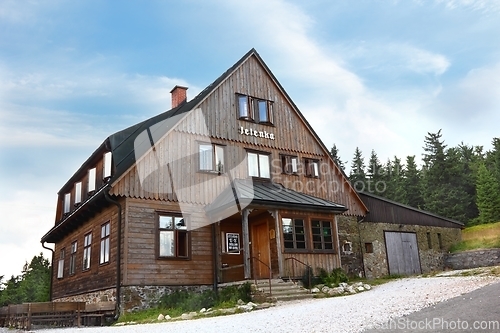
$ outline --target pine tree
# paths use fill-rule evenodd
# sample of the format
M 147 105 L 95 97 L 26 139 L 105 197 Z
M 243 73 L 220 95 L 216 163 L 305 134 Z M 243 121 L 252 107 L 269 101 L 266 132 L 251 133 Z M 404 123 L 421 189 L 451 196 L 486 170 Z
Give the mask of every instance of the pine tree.
M 500 221 L 500 187 L 499 183 L 496 179 L 493 172 L 488 169 L 484 163 L 479 166 L 476 187 L 476 200 L 479 212 L 479 215 L 476 221 L 480 224 L 495 222 Z
M 375 151 L 376 150 L 372 150 L 367 171 L 367 178 L 366 187 L 365 191 L 368 192 L 377 194 L 383 196 L 386 189 L 383 166 L 381 164 Z
M 335 144 L 334 144 L 330 151 L 330 155 L 340 169 L 343 171 L 345 170 L 344 162 L 340 159 L 339 152 L 339 151 Z
M 388 185 L 390 196 L 387 197 L 392 200 L 400 203 L 407 204 L 407 193 L 404 181 L 403 170 L 403 166 L 400 159 L 395 155 L 392 164 L 392 168 L 391 173 L 389 177 Z
M 351 169 L 349 179 L 354 188 L 358 191 L 362 192 L 366 190 L 366 177 L 364 159 L 361 152 L 357 146 L 356 148 L 353 160 L 351 164 Z
M 403 182 L 406 193 L 406 199 L 404 203 L 412 207 L 419 208 L 419 209 L 423 207 L 422 191 L 421 182 L 420 172 L 417 167 L 415 160 L 415 156 L 407 156 L 406 161 L 406 166 L 404 172 L 404 178 Z

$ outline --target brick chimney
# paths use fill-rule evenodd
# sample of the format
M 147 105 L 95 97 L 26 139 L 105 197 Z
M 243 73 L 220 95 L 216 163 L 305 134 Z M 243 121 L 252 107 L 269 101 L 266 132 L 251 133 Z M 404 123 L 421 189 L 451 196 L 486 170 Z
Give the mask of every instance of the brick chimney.
M 187 98 L 187 87 L 177 85 L 171 90 L 172 104 L 172 109 L 177 107 L 182 104 L 186 102 Z

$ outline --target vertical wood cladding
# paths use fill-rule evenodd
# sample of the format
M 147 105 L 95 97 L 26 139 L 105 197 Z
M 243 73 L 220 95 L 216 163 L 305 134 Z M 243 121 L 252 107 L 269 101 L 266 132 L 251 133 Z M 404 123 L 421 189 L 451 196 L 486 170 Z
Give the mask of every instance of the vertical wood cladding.
M 54 266 L 52 280 L 52 298 L 56 299 L 91 291 L 116 287 L 116 272 L 118 225 L 118 218 L 117 209 L 114 205 L 104 209 L 79 228 L 69 234 L 61 241 L 55 244 L 54 262 L 52 263 Z M 109 263 L 103 264 L 99 264 L 100 256 L 101 226 L 107 222 L 110 222 L 110 259 Z M 91 256 L 90 269 L 83 271 L 83 258 L 84 238 L 88 233 L 92 234 Z M 69 275 L 71 251 L 71 244 L 76 241 L 77 243 L 75 274 Z M 65 248 L 64 276 L 60 280 L 57 277 L 60 250 Z
M 191 244 L 190 248 L 191 254 L 190 259 L 174 259 L 158 258 L 157 251 L 158 242 L 157 225 L 157 212 L 179 212 L 179 206 L 173 203 L 132 199 L 127 199 L 127 220 L 125 225 L 126 243 L 124 247 L 124 276 L 123 285 L 194 285 L 211 284 L 213 280 L 212 229 L 207 223 L 205 216 L 200 213 L 199 207 L 183 207 L 184 218 L 188 218 L 191 228 L 190 234 Z
M 138 159 L 136 165 L 114 183 L 110 193 L 115 195 L 158 200 L 176 201 L 204 205 L 211 203 L 229 184 L 229 179 L 225 176 L 198 172 L 198 143 L 210 141 L 225 145 L 225 171 L 231 170 L 232 178 L 246 178 L 248 173 L 246 162 L 246 149 L 253 149 L 270 154 L 272 180 L 294 190 L 342 204 L 349 208 L 347 214 L 360 216 L 366 213 L 362 203 L 334 163 L 295 110 L 292 104 L 279 89 L 255 57 L 250 57 L 224 81 L 194 110 L 187 114 L 173 130 L 156 142 L 155 149 Z M 259 124 L 238 119 L 236 93 L 274 101 L 274 126 Z M 282 173 L 281 162 L 281 154 L 296 155 L 301 163 L 307 158 L 318 160 L 320 164 L 320 178 L 305 177 L 304 172 L 298 175 L 289 175 Z M 241 127 L 255 131 L 264 131 L 274 133 L 275 140 L 241 134 Z

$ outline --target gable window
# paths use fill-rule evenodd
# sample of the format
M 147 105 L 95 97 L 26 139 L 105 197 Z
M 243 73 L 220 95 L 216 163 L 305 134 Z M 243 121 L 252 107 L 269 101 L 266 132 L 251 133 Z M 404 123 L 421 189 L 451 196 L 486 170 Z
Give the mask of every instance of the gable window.
M 311 231 L 313 243 L 313 250 L 334 250 L 333 235 L 332 228 L 332 224 L 330 221 L 312 220 L 311 223 Z
M 84 235 L 84 242 L 83 261 L 83 270 L 87 270 L 90 269 L 91 255 L 91 249 L 92 235 L 91 233 Z
M 319 161 L 317 160 L 309 159 L 305 159 L 305 168 L 306 176 L 309 177 L 319 177 Z
M 96 168 L 91 168 L 93 169 L 89 169 L 88 174 L 88 186 L 87 188 L 89 193 L 95 191 L 96 187 Z
M 64 248 L 60 250 L 60 254 L 58 264 L 57 274 L 57 278 L 59 279 L 63 278 L 64 274 L 64 268 L 65 254 L 65 250 Z
M 81 182 L 77 182 L 76 184 L 75 182 L 75 196 L 74 205 L 77 206 L 80 202 L 81 204 L 82 196 L 82 184 Z
M 75 274 L 76 262 L 77 244 L 77 242 L 76 241 L 71 244 L 70 263 L 69 270 L 69 274 L 71 275 Z
M 238 111 L 239 119 L 255 122 L 257 123 L 268 124 L 272 125 L 274 121 L 273 116 L 273 102 L 268 100 L 256 98 L 245 95 L 237 94 L 238 106 Z
M 269 154 L 253 152 L 247 152 L 248 171 L 248 175 L 252 177 L 270 178 L 270 169 Z
M 101 226 L 101 233 L 100 254 L 100 264 L 108 263 L 110 259 L 110 222 L 107 222 Z
M 110 152 L 108 152 L 103 155 L 103 179 L 106 180 L 110 178 L 111 177 L 112 169 L 112 153 Z
M 288 174 L 297 174 L 298 170 L 298 158 L 295 156 L 282 155 L 281 157 L 282 163 L 282 172 Z
M 71 197 L 71 193 L 66 193 L 64 197 L 64 213 L 66 214 L 70 212 Z
M 158 218 L 159 236 L 159 257 L 184 258 L 189 258 L 189 241 L 186 221 L 182 216 L 174 214 L 160 214 Z
M 302 219 L 282 218 L 282 225 L 283 231 L 284 245 L 285 249 L 306 249 L 306 241 L 304 224 L 304 220 Z
M 224 147 L 220 145 L 208 143 L 199 143 L 199 171 L 214 171 L 220 173 L 224 173 Z

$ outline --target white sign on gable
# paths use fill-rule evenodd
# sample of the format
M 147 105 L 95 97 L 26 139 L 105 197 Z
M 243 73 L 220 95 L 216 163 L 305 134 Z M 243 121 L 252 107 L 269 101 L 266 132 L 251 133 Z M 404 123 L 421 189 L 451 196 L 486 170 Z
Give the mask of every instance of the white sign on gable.
M 253 136 L 259 138 L 263 138 L 273 140 L 275 140 L 275 136 L 274 133 L 270 133 L 266 131 L 258 131 L 251 128 L 249 129 L 242 126 L 241 126 L 239 130 L 240 135 Z

